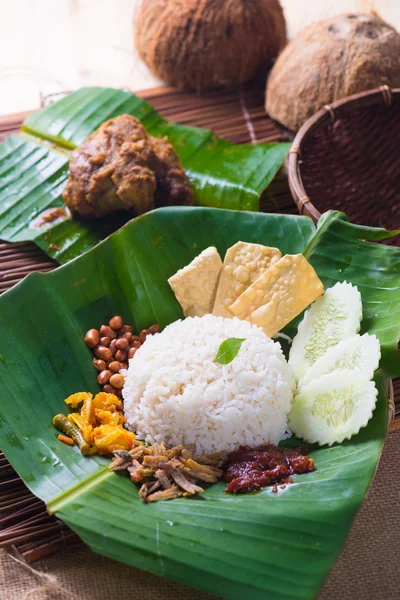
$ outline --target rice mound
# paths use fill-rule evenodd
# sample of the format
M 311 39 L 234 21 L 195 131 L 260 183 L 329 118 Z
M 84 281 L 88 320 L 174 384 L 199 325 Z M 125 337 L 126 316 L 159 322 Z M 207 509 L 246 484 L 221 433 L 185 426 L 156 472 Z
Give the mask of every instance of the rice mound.
M 260 328 L 242 320 L 205 315 L 174 322 L 161 333 L 149 336 L 130 361 L 123 390 L 125 416 L 128 424 L 139 438 L 151 443 L 164 441 L 169 446 L 194 444 L 196 454 L 208 454 L 224 450 L 231 451 L 239 445 L 254 446 L 265 443 L 277 443 L 288 435 L 287 416 L 290 410 L 293 396 L 294 379 L 279 344 L 266 336 Z M 229 337 L 245 338 L 237 356 L 227 366 L 213 362 L 220 344 Z

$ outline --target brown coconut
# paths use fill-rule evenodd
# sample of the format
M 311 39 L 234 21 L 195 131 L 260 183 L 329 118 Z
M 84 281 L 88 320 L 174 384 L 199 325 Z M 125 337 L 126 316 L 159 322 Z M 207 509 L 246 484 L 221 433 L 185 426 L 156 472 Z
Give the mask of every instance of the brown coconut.
M 169 84 L 182 88 L 187 88 L 199 91 L 222 87 L 231 87 L 250 79 L 260 72 L 268 69 L 286 42 L 286 26 L 282 8 L 278 0 L 144 0 L 139 10 L 136 21 L 136 44 L 139 55 L 154 73 Z
M 349 95 L 384 85 L 400 87 L 400 34 L 376 15 L 346 14 L 312 24 L 300 33 L 284 50 L 277 60 L 271 72 L 267 83 L 266 102 L 266 110 L 270 116 L 292 130 L 297 130 L 312 115 L 324 106 Z

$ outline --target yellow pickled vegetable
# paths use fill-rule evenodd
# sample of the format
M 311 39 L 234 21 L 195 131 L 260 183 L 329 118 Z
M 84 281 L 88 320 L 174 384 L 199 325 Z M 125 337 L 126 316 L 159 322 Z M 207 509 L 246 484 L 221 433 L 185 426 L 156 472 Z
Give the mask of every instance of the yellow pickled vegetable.
M 92 398 L 87 398 L 86 400 L 85 398 L 83 405 L 80 410 L 80 413 L 83 418 L 83 419 L 87 425 L 91 425 L 95 426 L 96 424 L 94 411 L 95 409 Z
M 81 393 L 76 393 L 71 395 L 67 398 L 65 399 L 65 403 L 71 406 L 71 408 L 77 408 L 78 404 L 85 401 L 88 398 L 93 398 L 93 394 L 86 392 L 79 392 Z
M 114 411 L 116 407 L 121 407 L 122 403 L 120 399 L 115 395 L 110 393 L 100 392 L 95 397 L 93 400 L 93 406 L 96 408 L 106 410 L 110 410 L 110 408 L 114 406 Z
M 93 430 L 92 436 L 93 444 L 100 454 L 109 454 L 111 449 L 111 453 L 115 450 L 131 450 L 135 436 L 133 433 L 129 432 L 120 425 L 116 426 L 110 425 L 101 425 Z
M 99 425 L 117 425 L 121 424 L 121 420 L 122 414 L 118 412 L 111 412 L 107 410 L 99 409 L 95 409 L 95 416 L 96 420 Z
M 53 424 L 61 431 L 69 436 L 78 446 L 81 452 L 85 455 L 90 453 L 90 449 L 88 444 L 77 427 L 70 422 L 63 414 L 57 414 L 53 420 Z
M 76 412 L 77 413 L 70 413 L 67 417 L 69 421 L 75 425 L 82 431 L 86 428 L 87 424 L 83 417 L 82 418 L 81 414 Z
M 76 412 L 71 412 L 65 420 L 69 427 L 76 428 L 76 433 L 80 435 L 85 448 L 85 454 L 111 454 L 115 450 L 131 450 L 136 435 L 123 428 L 125 419 L 120 409 L 123 403 L 116 395 L 101 392 L 94 396 L 86 391 L 70 395 L 65 401 L 72 408 L 79 408 Z

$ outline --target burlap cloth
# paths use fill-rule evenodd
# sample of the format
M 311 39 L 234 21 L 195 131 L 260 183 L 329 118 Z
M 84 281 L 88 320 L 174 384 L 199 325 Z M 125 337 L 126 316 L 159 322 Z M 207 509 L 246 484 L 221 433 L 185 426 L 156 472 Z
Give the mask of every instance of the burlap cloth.
M 398 563 L 400 544 L 400 430 L 389 435 L 376 476 L 366 500 L 361 508 L 343 551 L 324 587 L 319 600 L 398 600 L 400 596 L 400 570 Z M 188 600 L 213 600 L 213 596 L 127 566 L 99 557 L 83 546 L 79 546 L 32 565 L 39 574 L 34 573 L 27 567 L 16 562 L 3 551 L 0 555 L 0 600 L 67 600 L 73 598 L 77 600 Z

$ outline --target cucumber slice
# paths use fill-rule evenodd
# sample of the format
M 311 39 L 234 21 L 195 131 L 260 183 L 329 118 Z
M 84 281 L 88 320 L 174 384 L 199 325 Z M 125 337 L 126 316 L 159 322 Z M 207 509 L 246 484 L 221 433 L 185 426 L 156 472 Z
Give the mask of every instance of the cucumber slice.
M 375 335 L 364 334 L 363 336 L 357 335 L 338 343 L 336 346 L 329 348 L 325 354 L 316 360 L 316 361 L 306 372 L 303 378 L 299 380 L 298 385 L 299 390 L 313 380 L 318 380 L 322 375 L 345 370 L 350 370 L 359 373 L 366 379 L 372 379 L 374 372 L 378 367 L 381 354 L 379 342 Z
M 350 338 L 359 332 L 362 315 L 362 309 L 361 296 L 357 287 L 345 282 L 338 282 L 333 287 L 326 290 L 325 294 L 316 300 L 305 314 L 303 319 L 298 328 L 298 332 L 293 341 L 289 356 L 289 361 L 297 381 L 303 377 L 308 369 L 315 363 L 317 359 L 325 354 L 330 347 L 335 346 L 341 341 Z
M 335 372 L 322 376 L 319 380 L 310 382 L 295 397 L 289 417 L 289 426 L 294 434 L 308 442 L 321 445 L 339 443 L 357 434 L 362 427 L 366 426 L 371 417 L 376 404 L 377 390 L 373 381 L 369 381 L 359 373 L 352 371 L 341 371 L 340 376 Z

